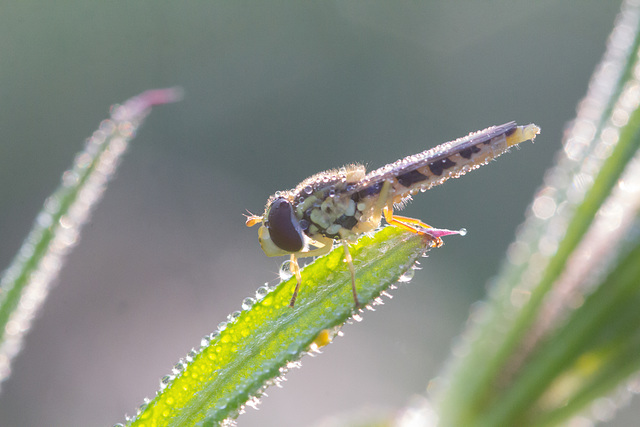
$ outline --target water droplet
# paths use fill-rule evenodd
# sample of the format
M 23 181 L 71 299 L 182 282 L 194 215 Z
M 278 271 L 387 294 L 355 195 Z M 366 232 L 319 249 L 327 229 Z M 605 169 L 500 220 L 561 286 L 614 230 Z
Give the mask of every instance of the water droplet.
M 248 310 L 254 305 L 255 301 L 255 299 L 250 297 L 248 297 L 244 299 L 241 306 L 243 310 Z
M 294 356 L 298 354 L 299 352 L 299 350 L 296 344 L 294 343 L 293 343 L 286 350 L 288 354 Z M 289 363 L 291 363 L 290 361 Z M 288 369 L 288 366 L 287 367 Z
M 52 197 L 47 198 L 44 205 L 44 209 L 47 213 L 51 213 L 52 214 L 57 213 L 60 207 L 60 203 L 59 198 L 55 196 L 50 196 Z
M 32 255 L 35 251 L 35 246 L 31 244 L 27 243 L 26 243 L 20 248 L 19 255 L 20 257 L 25 260 L 31 257 Z
M 225 330 L 227 326 L 227 322 L 224 322 L 224 321 L 220 323 L 219 324 L 217 328 L 219 332 L 221 332 Z
M 201 347 L 206 347 L 210 344 L 211 338 L 210 340 L 210 335 L 205 335 L 201 340 L 201 344 L 200 342 Z
M 293 275 L 289 268 L 290 262 L 291 261 L 287 260 L 281 265 L 279 272 L 279 276 L 281 280 L 282 281 L 286 281 L 290 279 Z
M 49 213 L 41 212 L 37 217 L 36 222 L 38 226 L 43 228 L 47 228 L 52 225 L 53 222 L 52 217 Z
M 172 373 L 175 375 L 177 375 L 184 371 L 186 365 L 181 359 L 180 361 L 176 363 L 172 369 Z
M 74 171 L 69 170 L 64 172 L 62 178 L 62 182 L 64 186 L 68 187 L 76 185 L 79 181 L 79 177 L 77 173 Z
M 467 229 L 465 228 L 461 228 L 458 232 L 460 236 L 465 236 L 467 233 Z
M 173 376 L 169 375 L 165 375 L 160 381 L 160 388 L 163 389 L 167 387 L 171 382 L 173 380 Z
M 303 188 L 304 193 L 305 193 L 309 195 L 313 193 L 313 189 L 311 185 L 308 185 Z
M 409 269 L 403 274 L 399 277 L 398 282 L 405 283 L 410 282 L 412 278 L 413 278 L 415 274 L 415 270 L 413 269 Z
M 269 287 L 266 283 L 264 286 L 259 287 L 256 291 L 256 299 L 259 300 L 263 299 L 269 292 Z
M 229 323 L 231 323 L 235 321 L 240 316 L 241 312 L 239 311 L 234 311 L 234 312 L 228 315 L 227 319 Z
M 193 361 L 196 357 L 198 355 L 198 351 L 196 349 L 192 348 L 189 352 L 186 357 L 186 361 L 189 363 Z

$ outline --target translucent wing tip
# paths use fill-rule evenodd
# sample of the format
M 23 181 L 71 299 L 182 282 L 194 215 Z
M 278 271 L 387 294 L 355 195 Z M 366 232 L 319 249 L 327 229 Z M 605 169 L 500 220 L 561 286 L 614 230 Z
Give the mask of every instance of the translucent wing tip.
M 514 132 L 507 136 L 507 142 L 508 146 L 512 146 L 528 140 L 534 141 L 537 135 L 540 134 L 540 129 L 537 125 L 533 124 L 529 124 L 524 126 L 517 126 Z

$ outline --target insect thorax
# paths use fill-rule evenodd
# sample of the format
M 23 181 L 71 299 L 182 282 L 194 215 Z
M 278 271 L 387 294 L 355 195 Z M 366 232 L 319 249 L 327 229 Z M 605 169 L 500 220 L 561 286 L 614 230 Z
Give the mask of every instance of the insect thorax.
M 308 237 L 315 240 L 321 237 L 328 237 L 334 239 L 347 239 L 373 229 L 380 224 L 380 215 L 374 215 L 372 199 L 354 191 L 356 185 L 366 174 L 364 165 L 350 165 L 339 169 L 322 172 L 312 176 L 302 182 L 294 189 L 285 193 L 278 194 L 274 197 L 285 197 L 291 202 L 295 216 L 298 220 L 301 228 Z

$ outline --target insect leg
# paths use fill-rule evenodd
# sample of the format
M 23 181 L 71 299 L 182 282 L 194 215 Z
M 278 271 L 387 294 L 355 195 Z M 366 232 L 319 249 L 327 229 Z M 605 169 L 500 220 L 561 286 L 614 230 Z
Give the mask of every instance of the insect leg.
M 355 269 L 352 258 L 350 254 L 347 241 L 343 239 L 342 242 L 344 249 L 345 256 L 345 260 L 348 264 L 350 270 L 353 296 L 356 308 L 357 310 L 359 307 L 359 301 L 357 295 L 356 285 L 355 278 Z
M 443 245 L 442 236 L 453 234 L 463 234 L 463 231 L 455 231 L 443 229 L 437 229 L 417 219 L 413 218 L 396 215 L 394 215 L 392 207 L 386 205 L 383 210 L 385 219 L 389 224 L 412 232 L 418 234 L 429 236 L 432 240 L 435 247 L 439 247 Z
M 301 277 L 300 268 L 295 254 L 290 254 L 290 263 L 289 267 L 291 272 L 296 276 L 296 286 L 289 304 L 289 307 L 293 308 L 301 285 Z
M 298 258 L 303 257 L 320 256 L 331 252 L 333 240 L 327 237 L 324 241 L 315 241 L 310 245 L 320 246 L 315 249 L 309 250 L 305 252 L 298 252 L 290 255 L 290 261 L 289 268 L 290 272 L 294 274 L 296 278 L 296 286 L 292 297 L 289 306 L 293 308 L 301 285 L 301 270 L 297 260 Z

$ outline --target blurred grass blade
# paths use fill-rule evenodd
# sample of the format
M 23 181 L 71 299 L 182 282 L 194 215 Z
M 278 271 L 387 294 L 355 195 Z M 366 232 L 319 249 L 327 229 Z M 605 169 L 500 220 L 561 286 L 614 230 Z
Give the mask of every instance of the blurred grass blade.
M 528 425 L 556 425 L 594 399 L 610 392 L 612 388 L 640 368 L 640 272 L 640 241 L 635 241 L 636 245 L 599 286 L 571 316 L 565 324 L 544 342 L 537 351 L 539 355 L 523 368 L 518 381 L 505 401 L 505 407 L 515 408 L 520 404 L 518 396 L 536 397 L 536 403 L 518 411 L 523 413 Z
M 547 325 L 550 318 L 540 319 L 545 312 L 544 299 L 552 289 L 560 289 L 562 283 L 561 276 L 567 274 L 568 264 L 576 254 L 597 213 L 628 163 L 640 144 L 640 110 L 636 110 L 628 124 L 622 130 L 619 141 L 610 157 L 606 160 L 583 202 L 577 209 L 555 254 L 542 274 L 542 279 L 532 290 L 530 300 L 516 319 L 503 346 L 489 365 L 497 366 L 520 365 L 525 357 L 523 347 L 533 348 L 533 344 L 541 339 L 533 335 L 541 335 L 541 326 L 537 322 L 544 321 Z M 523 372 L 518 372 L 519 378 L 510 386 L 506 397 L 495 402 L 502 409 L 496 413 L 510 413 L 514 415 L 519 411 L 525 411 L 538 396 L 541 387 L 548 384 L 566 366 L 567 358 L 558 352 L 565 351 L 573 340 L 583 338 L 580 342 L 573 344 L 583 346 L 590 338 L 589 332 L 583 336 L 569 330 L 572 340 L 556 342 L 556 347 L 550 348 L 555 352 L 545 353 L 537 349 L 535 356 L 541 359 L 530 359 L 522 368 L 528 373 L 534 365 L 537 369 L 530 378 L 537 386 L 525 386 L 526 380 Z M 592 247 L 598 243 L 609 249 L 612 240 L 616 241 L 616 237 L 598 232 L 598 240 L 587 243 Z M 544 363 L 561 363 L 554 372 L 546 370 Z M 588 309 L 582 308 L 572 314 L 572 319 Z M 498 422 L 488 422 L 488 425 L 504 425 L 505 419 Z M 589 271 L 595 274 L 593 267 L 598 265 L 597 260 L 593 260 L 595 265 L 591 265 Z M 482 418 L 491 418 L 490 414 L 484 409 Z M 490 387 L 494 387 L 501 374 L 497 375 Z M 593 317 L 597 313 L 587 312 L 586 316 Z M 585 258 L 577 258 L 586 267 Z M 494 374 L 500 371 L 495 369 Z
M 343 247 L 338 247 L 329 254 L 316 260 L 303 269 L 301 292 L 294 308 L 288 307 L 295 283 L 295 277 L 283 283 L 267 294 L 265 289 L 258 289 L 259 300 L 247 299 L 243 304 L 244 311 L 230 314 L 229 322 L 205 338 L 199 351 L 192 351 L 185 361 L 180 361 L 173 371 L 173 377 L 165 377 L 162 382 L 164 387 L 153 400 L 146 402 L 135 419 L 130 421 L 131 426 L 170 426 L 215 425 L 242 412 L 245 405 L 256 405 L 266 386 L 279 382 L 279 377 L 291 367 L 297 366 L 298 359 L 315 346 L 314 341 L 328 330 L 334 331 L 351 318 L 360 319 L 360 314 L 353 314 L 354 306 L 350 274 L 344 259 Z M 364 237 L 350 247 L 357 276 L 358 297 L 361 303 L 367 305 L 381 303 L 380 294 L 391 286 L 411 268 L 428 247 L 430 241 L 421 236 L 392 227 L 385 227 L 371 237 Z
M 180 95 L 178 89 L 160 89 L 146 92 L 127 101 L 122 105 L 112 107 L 111 118 L 103 121 L 86 143 L 85 149 L 77 155 L 72 168 L 63 174 L 61 185 L 46 201 L 22 247 L 0 280 L 0 383 L 10 375 L 10 364 L 13 357 L 19 352 L 24 335 L 29 329 L 31 322 L 47 295 L 51 284 L 62 267 L 65 256 L 77 242 L 82 227 L 92 210 L 100 199 L 109 179 L 113 174 L 126 147 L 152 106 L 176 101 Z
M 559 419 L 560 407 L 570 402 L 574 412 L 586 404 L 584 389 L 576 388 L 575 394 L 563 394 L 560 404 L 549 405 L 550 396 L 558 397 L 558 381 L 568 376 L 581 360 L 593 360 L 593 338 L 601 336 L 605 325 L 621 341 L 609 341 L 611 348 L 606 358 L 598 358 L 600 369 L 616 367 L 608 362 L 630 356 L 637 338 L 626 329 L 636 321 L 633 312 L 626 313 L 624 304 L 640 283 L 627 283 L 631 290 L 621 287 L 611 306 L 605 306 L 604 300 L 577 307 L 594 288 L 597 295 L 603 287 L 610 292 L 619 288 L 610 284 L 631 276 L 625 268 L 633 268 L 633 261 L 623 261 L 627 253 L 635 254 L 634 243 L 628 240 L 640 202 L 636 190 L 617 196 L 616 191 L 625 185 L 632 187 L 639 177 L 633 170 L 638 162 L 637 151 L 640 144 L 640 68 L 638 59 L 640 11 L 636 2 L 626 2 L 609 41 L 605 55 L 592 80 L 586 98 L 579 104 L 578 115 L 566 137 L 557 165 L 545 174 L 545 183 L 534 199 L 529 216 L 508 252 L 508 259 L 493 288 L 489 302 L 479 306 L 472 317 L 476 323 L 471 324 L 456 352 L 464 356 L 452 362 L 440 384 L 442 388 L 438 397 L 442 426 L 471 426 L 536 425 L 544 419 L 549 423 L 552 415 L 542 415 L 547 411 L 554 411 L 553 419 Z M 625 375 L 609 374 L 619 382 L 628 375 L 631 364 L 617 367 Z M 609 387 L 596 387 L 600 396 L 614 385 L 609 381 Z M 568 328 L 578 324 L 583 328 L 580 334 Z M 564 409 L 563 417 L 573 414 Z

